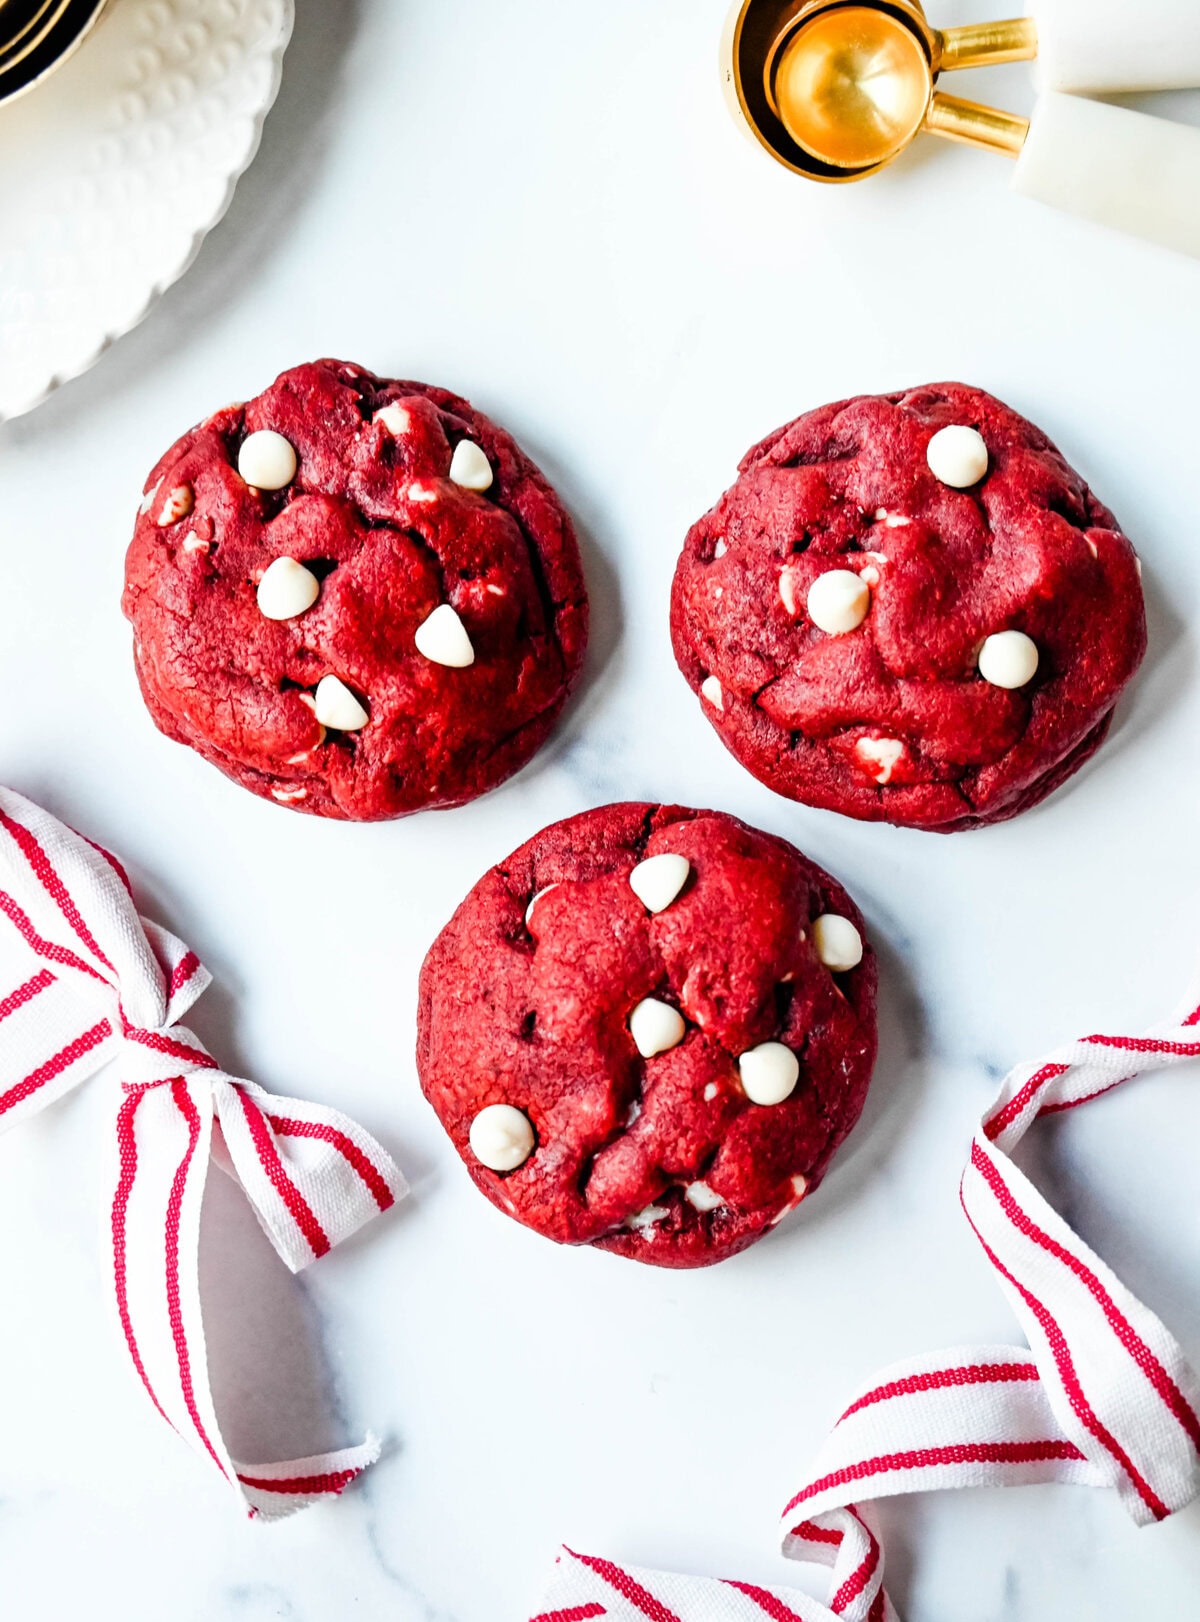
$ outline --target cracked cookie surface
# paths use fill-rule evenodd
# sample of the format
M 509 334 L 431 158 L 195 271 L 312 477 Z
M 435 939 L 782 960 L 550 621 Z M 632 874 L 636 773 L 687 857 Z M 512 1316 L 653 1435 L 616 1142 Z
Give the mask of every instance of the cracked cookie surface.
M 347 362 L 324 360 L 292 368 L 255 400 L 217 412 L 174 444 L 151 473 L 127 557 L 123 607 L 134 628 L 136 668 L 147 707 L 161 732 L 191 747 L 251 791 L 294 809 L 336 818 L 374 820 L 472 800 L 525 765 L 547 737 L 583 665 L 587 628 L 587 598 L 573 527 L 556 494 L 512 439 L 464 400 L 440 388 L 380 378 Z
M 947 831 L 1000 821 L 1038 803 L 1082 765 L 1104 740 L 1119 696 L 1140 665 L 1146 646 L 1145 610 L 1136 553 L 1114 518 L 1041 431 L 995 398 L 962 384 L 940 384 L 901 394 L 862 397 L 812 411 L 771 435 L 745 456 L 737 482 L 689 533 L 674 576 L 670 628 L 677 662 L 725 745 L 760 781 L 789 798 L 863 819 Z M 857 575 L 870 592 L 854 596 L 854 581 L 821 579 L 833 572 Z
M 876 966 L 858 910 L 841 887 L 788 843 L 719 813 L 642 803 L 603 807 L 546 828 L 478 882 L 431 948 L 421 971 L 417 1055 L 421 1085 L 479 1189 L 500 1209 L 557 1242 L 591 1244 L 658 1265 L 689 1268 L 721 1260 L 754 1242 L 813 1190 L 863 1107 L 875 1054 Z

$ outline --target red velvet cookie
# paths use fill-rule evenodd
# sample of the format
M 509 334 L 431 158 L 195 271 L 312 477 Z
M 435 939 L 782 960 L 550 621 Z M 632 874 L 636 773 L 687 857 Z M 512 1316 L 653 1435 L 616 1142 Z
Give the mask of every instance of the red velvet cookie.
M 747 453 L 737 482 L 689 533 L 675 574 L 670 622 L 676 659 L 726 746 L 753 774 L 782 795 L 859 818 L 946 831 L 1004 820 L 1039 802 L 1078 768 L 1104 741 L 1119 695 L 1140 665 L 1147 639 L 1137 555 L 1111 515 L 1040 430 L 986 393 L 954 383 L 895 395 L 857 398 L 802 415 Z
M 145 701 L 159 730 L 195 749 L 241 785 L 297 810 L 368 821 L 468 801 L 500 783 L 527 762 L 547 737 L 579 672 L 586 643 L 587 599 L 573 527 L 551 487 L 511 438 L 463 400 L 439 387 L 377 378 L 359 367 L 327 360 L 292 368 L 256 399 L 218 412 L 175 443 L 150 476 L 126 562 L 124 609 L 134 628 L 136 665 Z
M 698 1267 L 730 1256 L 763 1235 L 814 1189 L 862 1110 L 875 1054 L 876 965 L 857 909 L 839 885 L 790 845 L 721 813 L 618 803 L 549 826 L 479 881 L 432 946 L 421 972 L 417 1057 L 421 1084 L 478 1187 L 499 1208 L 553 1240 L 591 1244 L 664 1267 Z

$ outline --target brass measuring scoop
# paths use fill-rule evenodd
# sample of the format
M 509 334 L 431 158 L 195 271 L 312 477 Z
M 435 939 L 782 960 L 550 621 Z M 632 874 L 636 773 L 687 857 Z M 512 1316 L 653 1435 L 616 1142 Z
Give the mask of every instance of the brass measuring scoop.
M 895 8 L 811 0 L 777 36 L 764 71 L 768 102 L 795 143 L 824 168 L 852 172 L 855 179 L 892 161 L 923 130 L 972 144 L 1013 152 L 1020 151 L 1028 121 L 946 94 L 934 87 L 940 72 L 1035 58 L 1037 53 L 1037 28 L 1030 17 L 940 31 L 931 27 L 917 5 L 895 0 Z
M 722 79 L 735 117 L 778 162 L 813 180 L 843 184 L 873 175 L 897 158 L 923 130 L 1015 158 L 1014 189 L 1037 200 L 1200 258 L 1200 129 L 1087 98 L 1090 92 L 1200 87 L 1200 0 L 1057 0 L 1033 0 L 1036 15 L 939 31 L 928 23 L 920 0 L 735 0 L 722 44 Z M 1036 59 L 1043 89 L 1030 120 L 948 94 L 938 87 L 943 72 Z

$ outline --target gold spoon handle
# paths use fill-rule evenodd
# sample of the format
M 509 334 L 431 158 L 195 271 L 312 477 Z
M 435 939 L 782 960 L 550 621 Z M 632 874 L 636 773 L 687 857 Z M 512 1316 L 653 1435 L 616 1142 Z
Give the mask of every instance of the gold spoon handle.
M 932 98 L 923 125 L 924 130 L 955 141 L 1004 153 L 1014 157 L 1020 154 L 1030 127 L 1028 119 L 936 91 Z
M 1000 21 L 956 27 L 934 33 L 935 57 L 932 65 L 935 73 L 991 65 L 999 65 L 1036 58 L 1038 50 L 1037 24 L 1031 16 Z

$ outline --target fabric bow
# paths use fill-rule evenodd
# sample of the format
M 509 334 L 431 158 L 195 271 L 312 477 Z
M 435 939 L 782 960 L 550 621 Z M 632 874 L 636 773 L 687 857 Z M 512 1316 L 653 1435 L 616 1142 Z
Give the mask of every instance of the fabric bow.
M 883 1585 L 884 1551 L 861 1506 L 871 1499 L 938 1489 L 1062 1482 L 1113 1488 L 1137 1524 L 1159 1521 L 1200 1496 L 1200 1383 L 1175 1339 L 1058 1215 L 1009 1157 L 1036 1120 L 1088 1103 L 1141 1073 L 1200 1057 L 1200 1008 L 1190 1004 L 1185 1014 L 1141 1035 L 1090 1035 L 1010 1074 L 976 1133 L 961 1184 L 961 1205 L 1026 1334 L 1028 1346 L 962 1347 L 896 1364 L 877 1375 L 852 1399 L 782 1517 L 783 1551 L 794 1559 L 832 1567 L 828 1604 L 794 1591 L 625 1570 L 609 1561 L 564 1551 L 537 1622 L 577 1622 L 602 1617 L 624 1622 L 745 1622 L 765 1616 L 780 1622 L 898 1622 Z
M 301 1100 L 273 1097 L 252 1083 L 224 1074 L 196 1036 L 178 1023 L 212 979 L 193 952 L 166 931 L 138 916 L 127 876 L 116 859 L 13 791 L 0 789 L 0 1132 L 37 1113 L 114 1062 L 121 1082 L 114 1120 L 119 1173 L 111 1207 L 111 1253 L 118 1315 L 132 1362 L 158 1412 L 224 1476 L 250 1514 L 276 1519 L 340 1491 L 379 1455 L 378 1441 L 325 1455 L 268 1465 L 235 1464 L 222 1439 L 210 1389 L 198 1280 L 199 1222 L 210 1155 L 215 1153 L 240 1184 L 278 1255 L 296 1273 L 407 1192 L 401 1173 L 375 1139 L 339 1112 Z
M 796 1558 L 835 1564 L 835 1609 L 848 1622 L 874 1622 L 895 1615 L 883 1591 L 883 1551 L 853 1501 L 946 1488 L 1064 1482 L 1113 1488 L 1137 1524 L 1162 1520 L 1200 1495 L 1200 1383 L 1173 1336 L 1069 1227 L 1011 1160 L 1011 1153 L 1038 1119 L 1083 1105 L 1142 1073 L 1200 1057 L 1200 1008 L 1190 1005 L 1184 1015 L 1139 1035 L 1089 1035 L 1056 1051 L 1045 1060 L 1013 1069 L 976 1133 L 960 1190 L 962 1208 L 1027 1337 L 1028 1345 L 958 1348 L 891 1366 L 856 1395 L 827 1440 L 807 1480 L 783 1512 L 783 1551 Z

